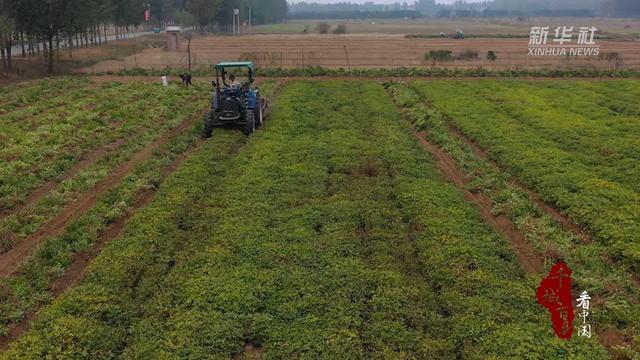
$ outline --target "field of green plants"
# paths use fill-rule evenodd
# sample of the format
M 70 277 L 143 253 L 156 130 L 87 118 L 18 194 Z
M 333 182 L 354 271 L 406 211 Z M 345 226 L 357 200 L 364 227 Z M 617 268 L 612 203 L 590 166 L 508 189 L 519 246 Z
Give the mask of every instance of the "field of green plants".
M 209 101 L 210 86 L 180 87 L 133 81 L 95 83 L 88 77 L 54 79 L 0 87 L 0 273 L 6 258 L 36 237 L 42 237 L 39 247 L 16 268 L 0 278 L 0 359 L 144 359 L 167 358 L 210 359 L 636 359 L 640 354 L 640 250 L 639 141 L 640 83 L 635 80 L 422 80 L 382 83 L 371 80 L 265 80 L 259 86 L 272 105 L 266 125 L 249 138 L 232 129 L 216 129 L 213 139 L 200 139 L 201 117 Z M 575 336 L 569 341 L 555 337 L 547 311 L 536 303 L 536 288 L 551 266 L 561 258 L 573 269 L 574 296 L 586 289 L 592 295 L 593 338 Z M 527 267 L 511 237 L 486 218 L 504 215 L 540 260 L 540 267 Z M 464 175 L 462 187 L 427 150 L 428 145 L 443 151 Z M 41 235 L 80 202 L 87 208 L 73 213 L 59 232 Z M 470 193 L 488 198 L 490 210 L 486 211 Z M 556 215 L 544 203 L 560 210 Z
M 159 141 L 167 132 L 190 118 L 200 118 L 204 107 L 183 111 L 182 104 L 189 99 L 207 94 L 205 87 L 194 87 L 187 91 L 175 85 L 163 90 L 158 84 L 130 83 L 108 83 L 97 85 L 85 79 L 64 78 L 44 81 L 27 86 L 11 86 L 2 102 L 1 127 L 4 138 L 0 150 L 2 172 L 0 178 L 2 210 L 0 214 L 1 259 L 3 266 L 22 243 L 38 240 L 41 244 L 32 256 L 20 262 L 16 271 L 1 279 L 0 328 L 4 334 L 12 324 L 21 321 L 32 311 L 52 299 L 52 283 L 63 275 L 75 255 L 87 251 L 97 242 L 103 230 L 124 216 L 136 202 L 139 195 L 158 186 L 167 168 L 198 140 L 198 128 L 193 125 L 165 141 Z M 77 202 L 84 206 L 67 216 L 75 216 L 58 232 L 52 232 L 50 222 L 60 222 Z M 115 171 L 130 163 L 130 170 L 117 175 L 123 178 L 102 190 L 99 185 L 116 176 Z M 150 152 L 142 158 L 145 148 Z
M 493 213 L 497 216 L 506 216 L 545 262 L 545 267 L 560 259 L 570 264 L 575 282 L 574 291 L 576 295 L 585 288 L 597 301 L 597 306 L 589 310 L 597 320 L 599 331 L 606 333 L 611 331 L 619 333 L 617 344 L 609 344 L 616 355 L 622 358 L 634 358 L 640 350 L 638 341 L 640 332 L 640 288 L 637 274 L 623 264 L 613 264 L 610 245 L 593 240 L 590 233 L 567 224 L 568 220 L 539 202 L 539 196 L 532 196 L 530 191 L 521 185 L 521 181 L 503 168 L 485 153 L 479 153 L 473 141 L 461 136 L 454 120 L 433 106 L 426 97 L 420 95 L 416 90 L 429 85 L 415 82 L 409 85 L 396 83 L 388 85 L 388 91 L 401 110 L 403 116 L 419 130 L 424 130 L 428 139 L 439 146 L 451 156 L 464 173 L 468 190 L 483 194 L 489 199 Z M 430 91 L 440 84 L 431 84 Z
M 193 113 L 184 113 L 181 106 L 199 92 L 186 92 L 176 87 L 169 88 L 161 97 L 151 95 L 158 91 L 158 87 L 139 83 L 107 83 L 98 87 L 85 80 L 65 79 L 44 81 L 33 87 L 18 88 L 0 104 L 2 143 L 0 150 L 0 215 L 1 252 L 8 252 L 15 244 L 36 231 L 46 221 L 62 210 L 64 206 L 92 187 L 109 174 L 111 170 L 168 130 L 178 125 Z M 40 197 L 29 198 L 40 187 L 50 188 L 49 192 Z M 75 165 L 87 158 L 91 161 Z
M 549 202 L 554 204 L 594 235 L 594 239 L 607 247 L 611 259 L 637 273 L 640 269 L 640 161 L 640 82 L 633 80 L 607 81 L 537 81 L 533 82 L 480 80 L 475 82 L 453 81 L 416 82 L 411 85 L 437 109 L 446 114 L 459 129 L 487 150 L 492 158 Z

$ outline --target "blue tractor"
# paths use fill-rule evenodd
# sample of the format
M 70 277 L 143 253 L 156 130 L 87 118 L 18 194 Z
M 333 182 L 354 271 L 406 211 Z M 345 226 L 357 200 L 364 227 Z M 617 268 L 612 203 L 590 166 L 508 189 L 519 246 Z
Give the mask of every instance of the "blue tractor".
M 216 79 L 212 84 L 215 91 L 212 97 L 210 112 L 205 113 L 203 135 L 207 138 L 211 137 L 215 127 L 240 127 L 246 135 L 252 134 L 263 122 L 263 115 L 266 109 L 267 102 L 260 96 L 259 89 L 253 87 L 253 62 L 223 62 L 215 65 Z M 244 68 L 248 69 L 248 80 L 242 83 L 234 81 L 228 83 L 227 70 L 234 68 Z M 228 79 L 233 80 L 233 74 Z

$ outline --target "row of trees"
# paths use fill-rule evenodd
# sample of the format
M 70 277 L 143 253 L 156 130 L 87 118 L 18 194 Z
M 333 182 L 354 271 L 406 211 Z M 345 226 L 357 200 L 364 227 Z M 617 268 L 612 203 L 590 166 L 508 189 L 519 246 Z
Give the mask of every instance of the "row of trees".
M 287 0 L 0 0 L 0 54 L 3 71 L 7 74 L 11 67 L 12 52 L 19 48 L 23 56 L 38 53 L 44 54 L 49 72 L 53 71 L 54 54 L 59 51 L 61 45 L 69 49 L 80 46 L 98 45 L 108 40 L 106 32 L 117 38 L 130 29 L 143 24 L 145 9 L 151 8 L 151 23 L 160 26 L 183 22 L 188 26 L 196 25 L 205 29 L 215 24 L 219 29 L 225 29 L 231 22 L 233 9 L 240 8 L 243 21 L 248 21 L 250 12 L 252 24 L 278 22 L 285 18 L 287 11 Z
M 132 26 L 139 25 L 144 19 L 144 0 L 0 0 L 0 55 L 4 72 L 8 72 L 12 68 L 11 60 L 13 51 L 17 46 L 21 51 L 23 56 L 27 54 L 31 55 L 42 52 L 46 56 L 49 72 L 53 71 L 53 55 L 56 49 L 60 48 L 61 43 L 70 49 L 76 46 L 83 46 L 100 43 L 107 40 L 106 35 L 107 28 L 111 29 L 116 35 Z
M 311 2 L 301 1 L 303 2 L 291 3 L 289 9 L 292 14 L 300 13 L 347 12 L 374 12 L 397 11 L 405 11 L 414 9 L 414 2 L 400 1 L 393 3 L 375 3 L 371 1 L 363 2 L 339 2 L 337 1 L 332 3 L 320 2 Z
M 569 15 L 572 13 L 578 14 L 580 13 L 591 16 L 611 16 L 634 17 L 640 16 L 640 1 L 636 0 L 565 0 L 561 1 L 553 0 L 492 0 L 487 7 L 487 11 L 498 13 L 503 12 L 516 13 L 534 16 L 544 14 L 550 14 Z
M 287 16 L 288 9 L 286 0 L 148 0 L 150 5 L 153 21 L 163 24 L 168 23 L 177 23 L 188 26 L 197 26 L 202 29 L 211 28 L 224 31 L 232 22 L 232 14 L 234 9 L 240 9 L 242 21 L 248 22 L 250 21 L 253 25 L 280 22 Z
M 417 10 L 426 15 L 447 16 L 474 16 L 507 17 L 516 15 L 527 16 L 607 16 L 636 17 L 640 16 L 640 0 L 565 0 L 561 1 L 555 0 L 486 0 L 480 1 L 458 0 L 447 3 L 430 0 L 416 0 Z

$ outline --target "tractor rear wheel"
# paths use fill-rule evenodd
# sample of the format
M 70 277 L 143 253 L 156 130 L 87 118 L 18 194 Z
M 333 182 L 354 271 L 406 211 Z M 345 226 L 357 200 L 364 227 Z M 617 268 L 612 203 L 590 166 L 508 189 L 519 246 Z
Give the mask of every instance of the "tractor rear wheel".
M 245 122 L 243 130 L 244 134 L 248 136 L 254 132 L 256 127 L 255 116 L 254 110 L 248 109 L 247 109 L 245 113 Z
M 214 126 L 214 122 L 213 115 L 211 112 L 206 112 L 204 120 L 203 137 L 208 138 L 212 136 Z

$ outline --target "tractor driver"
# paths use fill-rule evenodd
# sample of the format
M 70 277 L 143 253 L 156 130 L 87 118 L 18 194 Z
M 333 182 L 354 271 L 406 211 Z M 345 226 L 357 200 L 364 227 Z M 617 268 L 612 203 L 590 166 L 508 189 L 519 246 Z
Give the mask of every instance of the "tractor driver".
M 229 78 L 231 82 L 230 87 L 233 88 L 240 88 L 240 86 L 241 86 L 239 81 L 237 81 L 234 75 L 231 75 Z

